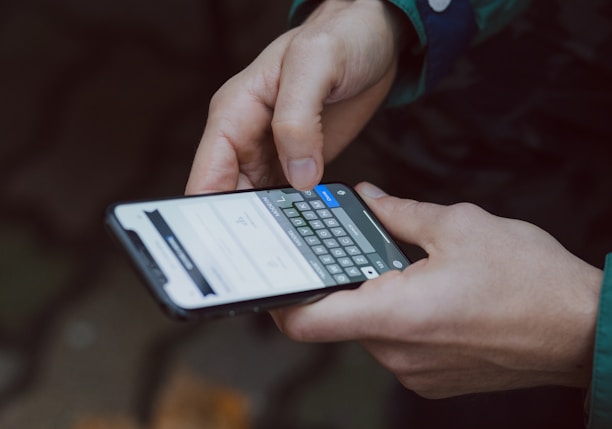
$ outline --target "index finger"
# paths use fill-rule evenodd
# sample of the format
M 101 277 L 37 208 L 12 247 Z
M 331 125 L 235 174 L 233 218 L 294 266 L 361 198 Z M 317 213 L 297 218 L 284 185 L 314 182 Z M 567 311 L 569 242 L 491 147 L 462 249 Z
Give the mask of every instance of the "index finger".
M 259 152 L 269 126 L 271 115 L 269 108 L 242 88 L 238 92 L 232 88 L 230 82 L 222 87 L 211 102 L 209 115 L 203 135 L 195 155 L 186 189 L 187 194 L 233 190 L 243 187 L 250 187 L 251 183 L 242 170 L 245 165 L 250 163 L 253 170 L 266 168 L 264 164 L 252 160 L 262 156 Z

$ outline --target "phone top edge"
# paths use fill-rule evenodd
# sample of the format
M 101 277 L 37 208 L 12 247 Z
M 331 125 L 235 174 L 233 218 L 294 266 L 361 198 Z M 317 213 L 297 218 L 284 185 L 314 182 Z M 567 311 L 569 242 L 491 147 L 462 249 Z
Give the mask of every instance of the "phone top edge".
M 282 185 L 263 187 L 222 191 L 218 191 L 207 193 L 180 195 L 170 195 L 158 197 L 151 197 L 130 199 L 120 200 L 109 204 L 105 209 L 105 213 L 112 213 L 116 207 L 124 204 L 141 203 L 166 200 L 182 199 L 199 198 L 197 197 L 219 195 L 244 193 L 262 191 L 285 189 L 292 189 L 300 192 L 288 184 Z M 358 196 L 358 194 L 355 190 L 354 187 L 342 181 L 331 181 L 327 182 L 322 182 L 317 185 L 339 185 L 344 186 L 352 190 L 353 193 Z

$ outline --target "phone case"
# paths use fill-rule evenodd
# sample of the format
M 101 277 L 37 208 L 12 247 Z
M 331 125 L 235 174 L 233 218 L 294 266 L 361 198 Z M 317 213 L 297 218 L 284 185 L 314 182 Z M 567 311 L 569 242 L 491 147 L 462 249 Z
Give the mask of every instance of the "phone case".
M 363 281 L 348 283 L 310 290 L 265 297 L 195 309 L 185 309 L 175 304 L 164 290 L 165 278 L 164 274 L 136 233 L 130 234 L 120 223 L 115 214 L 115 209 L 123 204 L 130 204 L 138 201 L 130 201 L 123 203 L 115 203 L 108 207 L 105 214 L 106 226 L 111 235 L 127 255 L 129 260 L 141 279 L 164 312 L 172 318 L 177 320 L 186 321 L 202 318 L 213 318 L 231 316 L 243 313 L 255 313 L 293 304 L 304 303 L 319 299 L 328 294 L 338 290 L 357 288 Z M 271 191 L 285 189 L 287 187 L 271 187 L 262 189 L 211 194 L 208 195 L 219 195 L 255 191 Z M 158 199 L 160 201 L 189 198 L 195 198 L 199 196 L 189 196 L 187 197 L 173 197 Z M 408 264 L 411 263 L 395 243 L 396 248 Z M 367 207 L 357 194 L 351 190 L 363 207 Z M 369 215 L 375 219 L 370 210 Z M 335 183 L 339 185 L 348 186 L 343 184 Z

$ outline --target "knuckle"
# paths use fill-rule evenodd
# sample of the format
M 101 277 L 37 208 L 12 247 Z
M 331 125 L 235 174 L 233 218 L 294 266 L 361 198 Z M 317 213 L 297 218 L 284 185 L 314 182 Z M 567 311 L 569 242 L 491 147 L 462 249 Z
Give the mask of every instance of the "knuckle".
M 322 151 L 323 145 L 322 126 L 317 117 L 312 125 L 309 120 L 300 120 L 293 118 L 274 118 L 271 123 L 271 127 L 275 142 L 280 155 L 292 154 L 294 156 L 305 155 L 311 155 Z
M 221 88 L 215 92 L 211 98 L 209 104 L 209 111 L 213 111 L 218 107 L 221 102 L 222 98 L 223 100 L 223 95 L 222 88 Z
M 245 79 L 242 78 L 244 72 L 240 72 L 229 79 L 220 87 L 215 92 L 212 96 L 209 102 L 209 112 L 213 112 L 218 109 L 225 107 L 229 104 L 235 103 L 237 98 L 239 98 L 245 87 Z
M 229 89 L 231 84 L 232 78 L 218 89 L 213 95 L 210 100 L 209 105 L 209 111 L 213 111 L 224 103 L 226 98 L 226 94 Z
M 480 207 L 472 203 L 466 202 L 459 202 L 448 207 L 451 213 L 461 219 L 462 218 L 470 219 L 474 216 L 479 216 L 484 211 Z
M 278 119 L 276 118 L 272 120 L 271 125 L 272 131 L 275 137 L 279 138 L 286 138 L 292 140 L 299 140 L 305 135 L 302 124 L 298 120 L 285 118 L 286 119 Z
M 321 53 L 330 52 L 336 52 L 339 45 L 339 39 L 328 31 L 318 28 L 317 31 L 307 30 L 302 31 L 296 34 L 292 40 L 289 47 L 292 53 L 297 55 L 304 54 L 308 55 L 313 52 Z
M 460 231 L 465 230 L 469 230 L 480 225 L 485 218 L 486 212 L 475 204 L 463 202 L 454 204 L 448 207 L 443 217 L 442 222 Z

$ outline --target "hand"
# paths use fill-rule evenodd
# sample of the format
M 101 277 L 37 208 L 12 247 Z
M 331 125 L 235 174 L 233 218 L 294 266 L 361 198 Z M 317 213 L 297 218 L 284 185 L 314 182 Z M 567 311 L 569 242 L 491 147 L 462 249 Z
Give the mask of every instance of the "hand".
M 368 183 L 357 187 L 361 195 L 390 232 L 399 239 L 421 246 L 429 256 L 412 264 L 402 272 L 393 271 L 365 283 L 358 289 L 333 293 L 313 304 L 276 310 L 273 315 L 279 328 L 291 338 L 304 341 L 331 341 L 358 340 L 383 365 L 393 372 L 405 386 L 426 397 L 437 398 L 469 393 L 546 385 L 586 386 L 589 382 L 598 298 L 603 273 L 569 253 L 550 235 L 533 225 L 520 221 L 496 217 L 471 204 L 460 204 L 447 207 L 391 197 Z
M 396 36 L 399 30 L 392 7 L 382 0 L 357 0 L 353 1 L 327 0 L 320 5 L 302 25 L 286 33 L 273 42 L 244 70 L 221 87 L 211 100 L 206 127 L 194 161 L 186 190 L 187 194 L 286 183 L 302 190 L 311 189 L 322 179 L 324 163 L 338 154 L 359 132 L 385 98 L 394 79 L 396 68 Z

